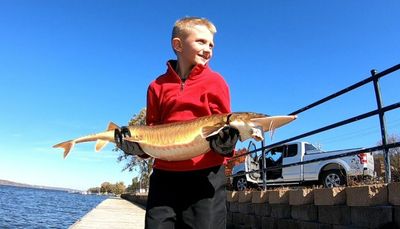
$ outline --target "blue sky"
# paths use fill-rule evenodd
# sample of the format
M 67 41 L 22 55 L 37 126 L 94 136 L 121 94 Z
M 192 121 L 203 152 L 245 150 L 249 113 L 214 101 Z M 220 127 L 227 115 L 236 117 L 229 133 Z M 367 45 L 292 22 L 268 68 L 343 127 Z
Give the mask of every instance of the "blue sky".
M 110 120 L 124 126 L 135 113 L 145 106 L 147 85 L 166 70 L 166 60 L 175 58 L 170 46 L 170 35 L 173 23 L 179 18 L 187 15 L 206 17 L 216 24 L 218 31 L 215 38 L 215 51 L 211 67 L 222 74 L 230 86 L 233 111 L 252 111 L 275 115 L 287 114 L 370 76 L 369 71 L 374 68 L 380 71 L 400 63 L 400 1 L 287 1 L 251 1 L 244 5 L 242 1 L 163 1 L 59 0 L 55 1 L 1 0 L 0 5 L 0 74 L 0 178 L 26 183 L 82 189 L 98 186 L 104 181 L 115 182 L 122 181 L 129 185 L 135 173 L 121 172 L 124 163 L 116 163 L 117 154 L 110 145 L 100 153 L 94 153 L 94 144 L 89 143 L 77 145 L 66 160 L 62 160 L 62 150 L 51 148 L 56 143 L 91 133 L 103 131 Z M 299 115 L 298 120 L 278 130 L 269 142 L 276 142 L 377 108 L 371 84 L 328 103 Z M 330 150 L 354 147 L 374 146 L 380 140 L 378 118 L 370 118 L 357 123 L 304 139 Z M 400 72 L 381 79 L 381 87 L 385 106 L 399 101 Z M 387 113 L 386 118 L 390 133 L 398 134 L 400 125 L 399 110 Z

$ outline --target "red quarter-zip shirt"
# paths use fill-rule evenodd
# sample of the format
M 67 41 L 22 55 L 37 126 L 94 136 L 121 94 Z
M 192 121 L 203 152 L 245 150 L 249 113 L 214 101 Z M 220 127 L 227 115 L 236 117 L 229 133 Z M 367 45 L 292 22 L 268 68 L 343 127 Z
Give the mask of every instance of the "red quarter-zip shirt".
M 182 81 L 174 69 L 177 63 L 173 60 L 167 62 L 167 69 L 166 73 L 160 76 L 149 85 L 147 93 L 147 108 L 146 121 L 147 125 L 156 125 L 194 119 L 200 117 L 214 114 L 227 113 L 231 112 L 230 103 L 230 96 L 229 89 L 225 81 L 221 75 L 211 70 L 209 66 L 198 65 L 194 67 L 185 81 Z M 226 158 L 212 150 L 207 153 L 193 158 L 189 160 L 179 161 L 166 161 L 155 158 L 154 168 L 172 171 L 186 171 L 203 169 L 223 164 Z

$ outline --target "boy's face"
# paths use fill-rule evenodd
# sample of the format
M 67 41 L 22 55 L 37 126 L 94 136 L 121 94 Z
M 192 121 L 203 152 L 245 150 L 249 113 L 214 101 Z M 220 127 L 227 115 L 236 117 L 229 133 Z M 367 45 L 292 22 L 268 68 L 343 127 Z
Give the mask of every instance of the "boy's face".
M 212 50 L 214 46 L 213 38 L 213 34 L 208 30 L 206 26 L 200 25 L 196 25 L 191 29 L 185 37 L 181 38 L 174 38 L 180 40 L 180 44 L 179 47 L 174 47 L 177 52 L 180 61 L 191 66 L 199 64 L 205 65 L 212 57 Z

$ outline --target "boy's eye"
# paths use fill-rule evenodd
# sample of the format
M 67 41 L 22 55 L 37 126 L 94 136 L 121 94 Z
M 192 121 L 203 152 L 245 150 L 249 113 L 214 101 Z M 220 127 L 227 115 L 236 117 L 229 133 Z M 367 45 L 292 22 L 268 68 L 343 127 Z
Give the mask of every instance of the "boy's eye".
M 197 40 L 197 43 L 201 45 L 207 45 L 208 44 L 210 49 L 211 49 L 215 46 L 214 45 L 213 43 L 209 43 L 205 40 Z

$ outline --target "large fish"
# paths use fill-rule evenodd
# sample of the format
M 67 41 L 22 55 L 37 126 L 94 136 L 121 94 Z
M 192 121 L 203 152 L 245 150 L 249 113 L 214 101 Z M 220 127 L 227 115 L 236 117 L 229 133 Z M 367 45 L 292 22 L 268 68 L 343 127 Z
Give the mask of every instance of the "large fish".
M 186 160 L 205 153 L 210 150 L 209 142 L 205 138 L 218 134 L 219 131 L 226 126 L 231 126 L 239 129 L 240 141 L 244 141 L 250 138 L 253 138 L 258 141 L 263 140 L 263 132 L 272 131 L 296 119 L 296 116 L 270 116 L 261 114 L 246 112 L 235 112 L 227 114 L 218 114 L 197 118 L 192 120 L 151 126 L 128 126 L 131 136 L 124 139 L 126 140 L 138 143 L 145 152 L 152 157 L 170 161 L 175 161 Z M 58 144 L 53 146 L 55 148 L 64 148 L 64 159 L 72 149 L 76 143 L 97 141 L 95 148 L 97 152 L 101 150 L 110 142 L 115 142 L 113 133 L 121 128 L 111 122 L 105 132 L 85 136 Z

